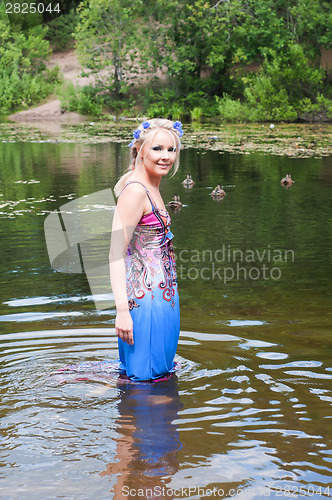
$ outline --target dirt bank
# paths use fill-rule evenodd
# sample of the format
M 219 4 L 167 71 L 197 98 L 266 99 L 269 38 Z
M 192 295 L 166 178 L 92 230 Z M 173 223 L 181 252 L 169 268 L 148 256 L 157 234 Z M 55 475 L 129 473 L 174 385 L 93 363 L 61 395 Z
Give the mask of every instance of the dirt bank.
M 44 103 L 33 108 L 12 114 L 8 118 L 13 121 L 20 122 L 34 122 L 37 126 L 37 122 L 52 121 L 64 123 L 78 123 L 86 120 L 86 117 L 77 113 L 71 112 L 62 112 L 60 101 L 53 95 L 48 98 Z M 50 69 L 58 65 L 65 81 L 71 82 L 75 85 L 85 86 L 92 80 L 87 77 L 81 77 L 82 67 L 78 61 L 77 55 L 74 50 L 53 54 L 47 64 Z

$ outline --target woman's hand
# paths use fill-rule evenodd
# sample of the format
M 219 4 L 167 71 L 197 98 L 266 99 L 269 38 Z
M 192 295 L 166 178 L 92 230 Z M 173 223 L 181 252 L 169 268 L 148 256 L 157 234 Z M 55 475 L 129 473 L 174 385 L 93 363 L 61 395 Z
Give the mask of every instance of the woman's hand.
M 120 338 L 125 342 L 126 342 L 130 345 L 134 345 L 133 332 L 133 323 L 132 318 L 128 310 L 124 311 L 118 311 L 116 318 L 115 327 L 116 335 Z

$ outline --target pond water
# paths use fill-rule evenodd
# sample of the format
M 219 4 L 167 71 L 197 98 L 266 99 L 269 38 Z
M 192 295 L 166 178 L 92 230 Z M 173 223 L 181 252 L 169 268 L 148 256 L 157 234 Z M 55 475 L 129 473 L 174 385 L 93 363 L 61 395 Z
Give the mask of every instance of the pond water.
M 1 251 L 0 356 L 1 426 L 0 494 L 2 499 L 32 499 L 191 498 L 332 497 L 331 356 L 331 233 L 332 157 L 295 159 L 259 154 L 233 154 L 189 148 L 183 151 L 180 170 L 173 178 L 163 181 L 161 190 L 166 203 L 178 192 L 184 205 L 181 210 L 171 215 L 177 261 L 181 307 L 181 333 L 177 357 L 179 368 L 173 380 L 151 384 L 121 383 L 117 378 L 117 340 L 114 333 L 114 307 L 96 308 L 85 273 L 57 273 L 50 265 L 44 233 L 44 220 L 50 212 L 73 200 L 112 187 L 128 161 L 128 148 L 122 144 L 18 143 L 0 143 L 0 217 Z M 227 193 L 221 202 L 208 195 L 219 182 Z M 296 182 L 288 190 L 280 185 L 280 180 L 289 171 Z M 194 188 L 186 191 L 180 183 L 189 172 L 196 182 Z M 106 212 L 102 206 L 94 208 L 96 220 Z M 58 371 L 67 366 L 80 364 L 74 372 Z

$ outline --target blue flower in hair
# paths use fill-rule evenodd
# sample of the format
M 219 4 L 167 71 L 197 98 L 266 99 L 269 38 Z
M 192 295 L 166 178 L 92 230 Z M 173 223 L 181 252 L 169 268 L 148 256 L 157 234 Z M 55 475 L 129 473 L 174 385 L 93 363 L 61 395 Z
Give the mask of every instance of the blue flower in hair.
M 146 129 L 150 127 L 150 122 L 148 121 L 146 121 L 142 123 L 143 129 Z
M 133 139 L 129 145 L 128 143 L 128 147 L 131 148 L 133 145 L 135 141 L 135 139 Z
M 173 124 L 174 129 L 175 129 L 179 132 L 179 136 L 181 137 L 183 136 L 182 123 L 179 121 L 175 121 Z
M 136 139 L 138 139 L 140 135 L 141 131 L 140 129 L 136 129 L 133 133 L 133 137 Z

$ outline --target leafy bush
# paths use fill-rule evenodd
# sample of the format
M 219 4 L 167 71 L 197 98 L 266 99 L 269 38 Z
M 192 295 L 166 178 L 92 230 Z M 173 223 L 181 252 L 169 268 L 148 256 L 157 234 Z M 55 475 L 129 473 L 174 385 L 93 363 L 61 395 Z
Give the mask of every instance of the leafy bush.
M 307 59 L 301 46 L 296 44 L 292 44 L 280 54 L 273 51 L 268 51 L 260 72 L 242 78 L 243 82 L 247 85 L 244 90 L 244 101 L 234 100 L 226 95 L 221 99 L 217 99 L 219 112 L 222 118 L 227 121 L 295 121 L 301 116 L 309 119 L 310 113 L 324 113 L 329 117 L 331 113 L 330 101 L 324 95 L 324 71 L 319 68 L 313 68 Z
M 9 74 L 3 71 L 0 74 L 0 114 L 7 114 L 17 109 L 23 109 L 36 103 L 40 102 L 40 100 L 48 96 L 53 91 L 55 82 L 54 73 L 50 75 L 40 75 L 32 76 L 27 73 L 20 74 L 19 70 L 14 70 Z
M 183 117 L 185 113 L 184 112 L 184 107 L 180 104 L 175 104 L 171 107 L 170 111 L 172 119 L 172 120 L 176 121 L 177 120 L 181 120 Z
M 197 106 L 193 108 L 190 113 L 192 122 L 193 121 L 197 121 L 197 122 L 201 121 L 202 116 L 203 112 L 201 107 Z
M 52 70 L 47 70 L 44 61 L 49 57 L 49 43 L 44 39 L 47 29 L 39 26 L 26 32 L 18 33 L 12 31 L 10 25 L 6 22 L 2 11 L 0 9 L 0 31 L 1 35 L 0 56 L 0 114 L 5 115 L 17 109 L 22 109 L 39 102 L 53 91 L 54 87 L 59 81 L 59 71 L 57 67 Z
M 167 117 L 165 118 L 169 117 L 169 108 L 165 105 L 161 103 L 157 102 L 149 106 L 149 107 L 146 111 L 147 116 L 150 118 Z
M 246 114 L 246 105 L 239 100 L 234 100 L 226 94 L 221 98 L 216 95 L 216 99 L 218 106 L 219 112 L 222 119 L 227 122 L 241 122 L 247 118 Z
M 96 93 L 94 88 L 89 86 L 82 87 L 75 87 L 70 81 L 68 84 L 63 86 L 58 89 L 57 93 L 61 103 L 62 110 L 66 111 L 75 112 L 92 116 L 97 117 L 102 114 L 103 106 L 103 99 Z
M 252 107 L 256 106 L 262 114 L 264 119 L 280 121 L 292 121 L 296 119 L 302 111 L 303 99 L 309 100 L 313 103 L 317 103 L 318 94 L 323 90 L 324 72 L 321 68 L 314 68 L 305 56 L 303 48 L 297 44 L 291 44 L 288 48 L 279 54 L 271 51 L 267 54 L 260 73 L 253 78 L 249 87 L 245 89 L 244 94 L 249 106 Z
M 214 98 L 209 96 L 202 91 L 195 92 L 191 92 L 186 95 L 177 94 L 174 89 L 165 88 L 147 88 L 140 104 L 142 108 L 143 113 L 150 117 L 157 117 L 164 116 L 175 120 L 180 119 L 184 120 L 201 121 L 205 117 L 218 116 L 218 108 Z
M 53 51 L 62 51 L 67 48 L 71 47 L 74 43 L 74 39 L 73 35 L 76 25 L 78 21 L 78 15 L 73 8 L 69 13 L 53 20 L 48 24 L 47 40 L 49 41 L 52 47 Z
M 305 121 L 319 121 L 332 120 L 332 100 L 320 94 L 317 97 L 317 102 L 313 103 L 310 99 L 306 98 L 301 101 L 301 110 L 299 118 Z

